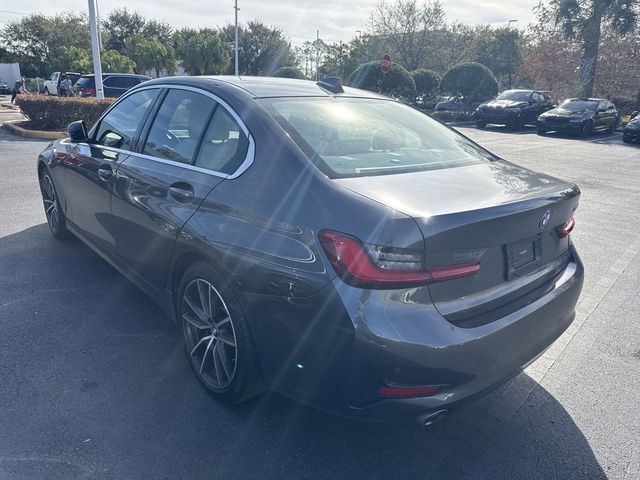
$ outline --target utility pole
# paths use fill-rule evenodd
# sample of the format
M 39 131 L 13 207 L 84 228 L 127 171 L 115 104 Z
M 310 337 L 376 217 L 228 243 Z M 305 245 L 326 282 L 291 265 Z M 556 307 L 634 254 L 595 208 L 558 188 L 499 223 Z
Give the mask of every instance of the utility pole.
M 239 48 L 238 27 L 238 10 L 239 12 L 238 4 L 238 0 L 235 0 L 235 4 L 234 8 L 235 12 L 235 75 L 238 76 L 239 74 L 239 68 L 238 59 L 239 51 L 238 53 Z
M 89 22 L 91 38 L 92 54 L 95 78 L 96 98 L 100 100 L 104 99 L 104 92 L 102 80 L 102 72 L 100 54 L 96 13 L 96 0 L 88 0 L 89 12 Z

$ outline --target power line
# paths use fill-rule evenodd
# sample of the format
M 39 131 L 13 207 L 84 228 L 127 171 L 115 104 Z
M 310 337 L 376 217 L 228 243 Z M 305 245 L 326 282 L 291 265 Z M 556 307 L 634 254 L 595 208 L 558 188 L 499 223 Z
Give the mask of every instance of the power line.
M 14 11 L 2 10 L 0 10 L 0 13 L 4 13 L 20 15 L 28 15 L 27 13 Z

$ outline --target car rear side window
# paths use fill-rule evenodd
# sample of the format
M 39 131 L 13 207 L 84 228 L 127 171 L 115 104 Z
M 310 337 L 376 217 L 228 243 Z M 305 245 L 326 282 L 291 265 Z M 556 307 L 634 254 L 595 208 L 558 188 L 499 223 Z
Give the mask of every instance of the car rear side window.
M 315 164 L 330 178 L 377 175 L 447 168 L 489 162 L 495 159 L 491 154 L 454 131 L 416 110 L 394 101 L 379 99 L 332 97 L 313 98 L 298 97 L 264 99 L 259 101 Z
M 120 101 L 114 108 L 109 111 L 105 117 L 101 120 L 95 136 L 95 143 L 106 146 L 126 150 L 130 150 L 132 147 L 133 140 L 149 107 L 157 94 L 158 89 L 149 89 L 136 92 Z
M 207 96 L 187 90 L 173 89 L 168 92 L 156 116 L 150 129 L 143 153 L 156 157 L 186 163 L 192 163 L 201 136 L 216 106 L 216 102 Z
M 231 174 L 236 171 L 246 158 L 249 142 L 247 136 L 233 117 L 222 107 L 218 106 L 213 118 L 204 136 L 203 141 L 196 158 L 196 166 L 227 174 Z

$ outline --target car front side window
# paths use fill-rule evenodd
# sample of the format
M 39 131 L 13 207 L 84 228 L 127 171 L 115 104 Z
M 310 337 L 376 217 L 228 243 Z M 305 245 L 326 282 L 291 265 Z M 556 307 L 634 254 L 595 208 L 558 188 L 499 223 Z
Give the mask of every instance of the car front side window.
M 141 125 L 147 111 L 157 94 L 158 89 L 147 89 L 132 94 L 128 96 L 121 101 L 112 109 L 107 114 L 101 121 L 94 137 L 94 143 L 104 146 L 126 150 L 131 150 L 137 132 Z
M 216 106 L 216 102 L 207 96 L 187 90 L 177 89 L 172 89 L 167 94 L 152 124 L 143 150 L 144 154 L 160 158 L 191 164 L 193 160 L 200 139 L 208 121 Z

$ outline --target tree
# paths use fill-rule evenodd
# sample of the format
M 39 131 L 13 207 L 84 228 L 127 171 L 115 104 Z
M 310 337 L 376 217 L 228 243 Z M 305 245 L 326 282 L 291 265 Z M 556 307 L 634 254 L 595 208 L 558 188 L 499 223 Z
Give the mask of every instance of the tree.
M 442 78 L 440 84 L 440 90 L 451 95 L 464 97 L 467 111 L 473 101 L 496 95 L 498 91 L 498 84 L 493 74 L 486 66 L 473 62 L 456 65 L 448 70 Z
M 145 18 L 137 12 L 131 12 L 126 8 L 119 8 L 111 11 L 102 22 L 102 32 L 104 32 L 106 38 L 104 46 L 106 48 L 124 54 L 126 48 L 125 41 L 129 38 L 144 34 L 147 23 Z
M 160 76 L 163 70 L 168 74 L 173 74 L 176 69 L 176 64 L 175 53 L 173 49 L 170 45 L 165 45 L 153 38 L 148 38 L 141 35 L 136 35 L 125 40 L 125 49 L 127 56 L 135 62 L 135 69 L 136 73 L 142 73 L 151 69 L 155 70 L 156 77 Z
M 635 28 L 640 0 L 553 0 L 553 6 L 557 24 L 561 26 L 565 38 L 576 38 L 582 43 L 582 53 L 579 77 L 581 88 L 581 94 L 588 97 L 592 96 L 597 71 L 598 57 L 603 25 L 621 35 L 625 35 L 631 32 Z
M 445 13 L 439 0 L 430 1 L 420 4 L 415 0 L 396 0 L 396 3 L 389 4 L 383 1 L 378 4 L 371 15 L 369 23 L 373 34 L 386 38 L 394 47 L 401 63 L 411 70 L 419 68 L 422 63 L 422 58 L 429 47 L 428 40 L 428 33 L 445 28 Z
M 9 22 L 0 32 L 0 43 L 12 59 L 20 63 L 22 72 L 26 76 L 38 76 L 47 77 L 55 70 L 60 69 L 59 65 L 65 54 L 65 50 L 70 47 L 89 49 L 90 43 L 87 17 L 83 14 L 64 13 L 54 16 L 32 15 L 26 16 L 16 21 Z
M 101 50 L 101 64 L 103 72 L 132 73 L 134 72 L 135 63 L 126 56 L 114 50 Z
M 238 54 L 239 64 L 239 71 L 241 75 L 271 75 L 281 67 L 295 64 L 296 60 L 294 52 L 288 39 L 283 35 L 282 30 L 274 27 L 269 27 L 258 21 L 251 21 L 245 26 L 239 26 L 239 50 Z M 229 45 L 234 43 L 234 26 L 226 25 L 220 31 L 222 41 Z M 234 73 L 234 64 L 229 64 L 228 73 Z
M 224 73 L 228 68 L 230 61 L 231 46 L 221 41 L 217 31 L 211 29 L 205 28 L 198 30 L 190 28 L 184 28 L 175 32 L 174 37 L 174 46 L 176 55 L 187 72 L 192 75 L 214 75 Z
M 88 72 L 93 71 L 93 67 L 92 58 L 90 50 L 73 46 L 66 48 L 59 60 L 59 68 L 64 71 L 79 72 Z
M 352 73 L 348 80 L 349 85 L 359 88 L 376 92 L 398 98 L 403 98 L 408 99 L 414 97 L 416 88 L 413 78 L 406 69 L 396 63 L 392 64 L 388 73 L 383 72 L 378 61 L 373 61 L 361 65 Z
M 413 78 L 415 85 L 415 96 L 424 99 L 430 99 L 436 96 L 439 87 L 440 79 L 439 75 L 434 71 L 426 69 L 419 69 L 411 72 L 411 77 Z
M 304 73 L 298 68 L 293 66 L 287 67 L 282 67 L 275 71 L 272 76 L 275 77 L 285 78 L 300 79 L 307 79 Z

